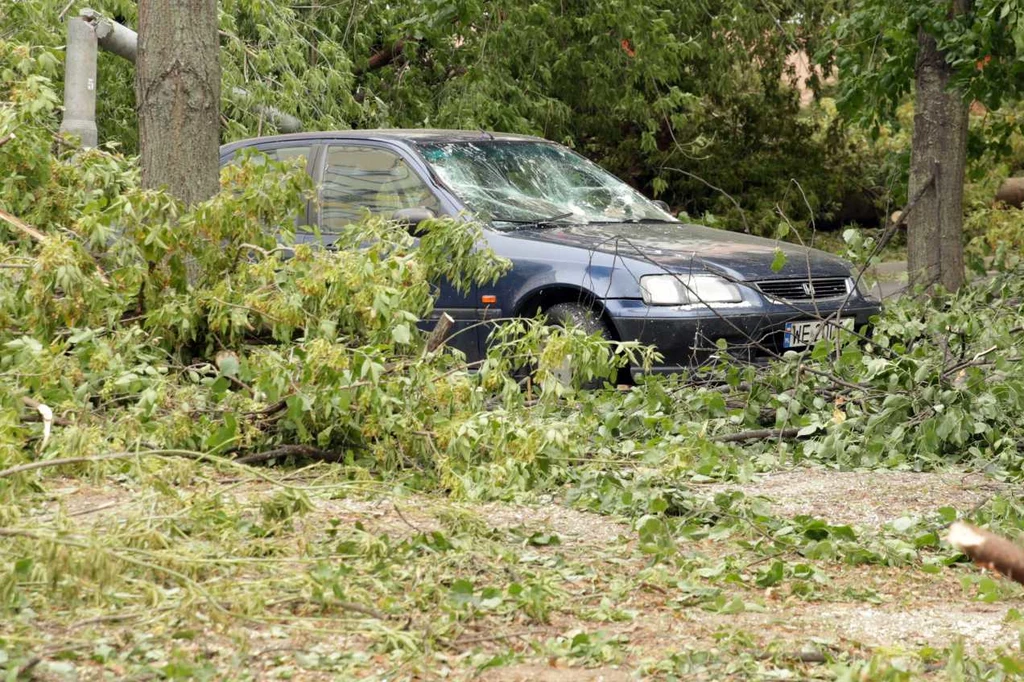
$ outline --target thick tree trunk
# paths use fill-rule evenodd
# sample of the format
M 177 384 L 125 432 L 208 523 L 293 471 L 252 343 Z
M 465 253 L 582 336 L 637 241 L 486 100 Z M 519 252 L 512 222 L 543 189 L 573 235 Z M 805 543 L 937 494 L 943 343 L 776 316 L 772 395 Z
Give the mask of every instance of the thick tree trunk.
M 949 89 L 952 71 L 943 54 L 938 50 L 935 38 L 922 29 L 918 35 L 919 47 L 916 65 L 916 97 L 908 196 L 920 196 L 917 206 L 907 217 L 908 233 L 908 269 L 911 284 L 929 286 L 940 284 L 950 290 L 958 289 L 964 282 L 964 264 L 962 238 L 963 224 L 963 197 L 968 121 L 968 104 L 958 92 Z M 959 13 L 968 10 L 971 0 L 953 0 L 953 11 Z
M 142 178 L 143 186 L 149 188 L 165 187 L 174 195 L 188 204 L 207 199 L 218 191 L 219 183 L 219 124 L 221 72 L 219 58 L 218 17 L 216 0 L 139 0 L 139 31 L 136 79 Z

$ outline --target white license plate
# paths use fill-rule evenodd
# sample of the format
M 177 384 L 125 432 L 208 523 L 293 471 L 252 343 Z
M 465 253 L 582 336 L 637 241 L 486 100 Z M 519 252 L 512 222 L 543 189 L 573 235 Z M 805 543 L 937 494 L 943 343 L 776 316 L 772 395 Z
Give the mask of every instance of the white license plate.
M 804 347 L 823 339 L 834 340 L 839 333 L 841 329 L 854 329 L 855 318 L 843 318 L 837 322 L 833 320 L 827 321 L 807 321 L 789 322 L 785 324 L 783 348 L 793 348 Z

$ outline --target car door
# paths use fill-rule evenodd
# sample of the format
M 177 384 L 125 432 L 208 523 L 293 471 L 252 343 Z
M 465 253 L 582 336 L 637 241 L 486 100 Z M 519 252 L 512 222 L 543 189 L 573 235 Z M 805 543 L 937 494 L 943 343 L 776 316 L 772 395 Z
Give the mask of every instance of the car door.
M 263 142 L 238 148 L 230 158 L 222 158 L 221 165 L 232 163 L 238 158 L 241 151 L 245 149 L 254 149 L 272 159 L 281 162 L 288 162 L 298 157 L 303 159 L 307 173 L 311 173 L 314 156 L 315 144 L 314 140 L 286 141 Z M 303 227 L 309 224 L 310 207 L 307 202 L 306 207 L 296 216 L 295 223 L 298 232 L 303 232 Z M 304 241 L 303 237 L 297 237 L 297 241 Z M 261 158 L 257 154 L 256 159 Z
M 427 181 L 421 176 L 413 163 L 398 150 L 389 146 L 361 141 L 327 142 L 319 157 L 314 177 L 318 188 L 319 204 L 311 208 L 311 222 L 318 225 L 323 241 L 328 244 L 334 241 L 338 232 L 346 226 L 359 221 L 367 212 L 387 218 L 399 209 L 425 207 L 439 215 L 443 213 L 442 204 Z M 465 294 L 459 292 L 447 281 L 438 282 L 439 290 L 435 309 L 430 319 L 420 322 L 420 328 L 431 330 L 442 313 L 448 313 L 455 321 L 448 344 L 466 354 L 468 361 L 478 360 L 481 352 L 481 327 L 478 323 L 477 288 L 473 287 Z

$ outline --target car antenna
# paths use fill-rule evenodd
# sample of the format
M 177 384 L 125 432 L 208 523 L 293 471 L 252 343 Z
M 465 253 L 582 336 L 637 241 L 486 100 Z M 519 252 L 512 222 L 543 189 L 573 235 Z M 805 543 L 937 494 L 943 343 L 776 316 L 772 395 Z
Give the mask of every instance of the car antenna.
M 488 140 L 493 140 L 495 139 L 494 134 L 481 128 L 479 131 L 481 134 L 487 136 Z

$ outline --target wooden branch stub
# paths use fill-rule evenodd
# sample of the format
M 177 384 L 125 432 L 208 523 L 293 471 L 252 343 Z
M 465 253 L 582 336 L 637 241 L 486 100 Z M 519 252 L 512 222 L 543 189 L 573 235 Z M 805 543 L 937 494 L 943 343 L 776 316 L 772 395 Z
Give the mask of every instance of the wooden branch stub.
M 391 45 L 383 48 L 370 56 L 366 67 L 360 67 L 353 70 L 353 74 L 357 77 L 380 69 L 399 59 L 403 52 L 406 42 L 411 39 L 401 38 Z
M 454 324 L 454 319 L 447 313 L 442 313 L 427 340 L 425 352 L 427 354 L 434 352 L 444 344 L 449 335 L 451 329 Z
M 946 538 L 949 543 L 969 557 L 975 564 L 998 573 L 1020 584 L 1024 584 L 1024 548 L 1020 547 L 1008 540 L 995 534 L 960 521 L 951 524 Z

